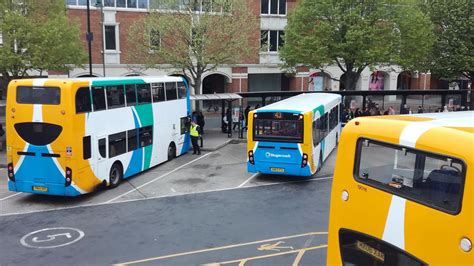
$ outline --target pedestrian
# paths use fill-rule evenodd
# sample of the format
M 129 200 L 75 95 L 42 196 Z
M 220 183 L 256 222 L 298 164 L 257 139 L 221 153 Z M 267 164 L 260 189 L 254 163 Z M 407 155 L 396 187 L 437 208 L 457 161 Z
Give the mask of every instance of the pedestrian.
M 245 130 L 249 129 L 248 128 L 248 117 L 250 110 L 250 105 L 246 105 L 248 106 L 246 107 L 244 112 L 245 116 Z
M 200 146 L 199 148 L 198 141 L 198 140 L 200 136 L 199 130 L 200 132 L 199 125 L 193 120 L 191 123 L 190 132 L 191 140 L 193 148 L 193 154 L 195 154 L 200 155 L 201 153 Z
M 449 110 L 447 106 L 445 104 L 443 112 L 449 112 Z
M 261 107 L 260 106 L 258 103 L 255 107 L 255 110 Z
M 197 114 L 196 118 L 197 120 L 197 124 L 199 125 L 201 132 L 200 132 L 202 136 L 204 134 L 205 118 L 202 112 L 200 110 Z
M 418 113 L 423 113 L 423 110 L 421 106 L 419 106 L 417 112 Z

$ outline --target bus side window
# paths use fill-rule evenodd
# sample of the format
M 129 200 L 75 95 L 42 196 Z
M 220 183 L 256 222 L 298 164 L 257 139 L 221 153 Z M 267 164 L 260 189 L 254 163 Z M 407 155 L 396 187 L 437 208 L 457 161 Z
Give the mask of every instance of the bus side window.
M 143 147 L 150 145 L 153 143 L 153 127 L 151 126 L 146 126 L 148 127 L 143 127 L 139 129 L 139 146 L 140 148 Z
M 167 101 L 172 100 L 176 100 L 177 98 L 176 83 L 174 82 L 167 82 L 165 86 L 166 86 L 166 93 Z
M 137 149 L 138 145 L 137 130 L 138 129 L 132 129 L 127 132 L 128 144 L 128 152 Z
M 109 135 L 109 158 L 111 158 L 122 154 L 126 152 L 127 148 L 126 143 L 126 132 L 121 132 L 115 134 Z
M 90 112 L 92 111 L 91 102 L 91 97 L 90 92 L 88 87 L 82 87 L 77 90 L 75 99 L 76 111 L 77 114 L 82 113 Z
M 153 102 L 161 102 L 166 100 L 165 98 L 164 83 L 153 83 L 152 86 L 152 90 Z
M 318 142 L 318 137 L 317 122 L 320 120 L 315 120 L 317 121 L 313 121 L 312 127 L 313 141 L 313 146 L 317 146 Z
M 151 96 L 150 85 L 148 84 L 137 84 L 136 89 L 137 89 L 137 93 L 138 103 L 141 104 L 151 103 Z
M 102 87 L 93 87 L 92 90 L 92 98 L 94 110 L 95 111 L 105 110 L 106 109 L 106 105 L 104 88 Z
M 83 159 L 86 160 L 90 158 L 91 158 L 91 138 L 90 136 L 87 136 L 83 137 Z
M 178 91 L 178 99 L 182 99 L 186 98 L 186 87 L 184 82 L 179 82 L 177 83 Z
M 127 106 L 135 106 L 137 103 L 137 97 L 135 88 L 135 84 L 127 84 L 126 86 L 125 84 L 126 98 Z
M 122 84 L 117 86 L 106 86 L 107 104 L 108 109 L 120 108 L 125 106 L 124 92 Z
M 100 139 L 99 139 L 98 143 L 99 153 L 102 158 L 106 158 L 106 139 L 104 138 Z

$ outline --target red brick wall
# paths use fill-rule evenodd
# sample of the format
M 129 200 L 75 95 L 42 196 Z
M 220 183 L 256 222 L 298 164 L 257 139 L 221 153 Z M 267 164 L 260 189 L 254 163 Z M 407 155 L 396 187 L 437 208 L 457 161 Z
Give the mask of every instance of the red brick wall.
M 90 9 L 90 18 L 91 32 L 93 32 L 93 36 L 92 47 L 91 49 L 92 53 L 92 64 L 98 64 L 102 62 L 102 57 L 101 53 L 102 49 L 101 20 L 101 16 L 99 11 Z M 88 53 L 88 45 L 86 37 L 87 27 L 87 13 L 85 9 L 68 9 L 68 15 L 70 19 L 79 23 L 80 25 L 80 37 L 83 42 L 84 50 Z M 88 58 L 84 63 L 87 64 L 88 62 Z
M 145 17 L 148 13 L 140 12 L 127 12 L 121 11 L 123 12 L 117 12 L 116 17 L 116 22 L 119 23 L 120 37 L 120 42 L 121 60 L 120 58 L 122 64 L 137 64 L 144 63 L 130 58 L 130 56 L 127 56 L 127 52 L 130 51 L 131 45 L 133 45 L 133 41 L 129 41 L 129 36 L 130 28 L 134 22 L 140 19 Z

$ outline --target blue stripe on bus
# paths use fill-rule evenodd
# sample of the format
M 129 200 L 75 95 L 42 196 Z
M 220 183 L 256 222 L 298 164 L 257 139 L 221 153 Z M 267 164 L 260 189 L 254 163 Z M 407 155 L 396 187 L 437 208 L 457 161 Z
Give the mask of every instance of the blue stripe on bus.
M 190 94 L 189 85 L 186 79 L 184 78 L 182 78 L 184 83 L 186 87 L 186 100 L 187 108 L 186 113 L 189 118 L 191 115 L 191 107 Z M 181 151 L 179 155 L 186 153 L 190 148 L 190 141 L 191 143 L 189 132 L 187 132 L 186 134 L 185 132 L 185 137 L 183 145 Z
M 132 156 L 123 178 L 127 178 L 142 171 L 143 152 L 143 148 L 138 148 L 140 149 L 136 149 L 132 152 Z M 134 120 L 135 129 L 139 128 L 140 126 L 138 119 L 133 109 L 132 112 Z M 137 144 L 138 142 L 138 133 L 136 137 L 137 139 Z

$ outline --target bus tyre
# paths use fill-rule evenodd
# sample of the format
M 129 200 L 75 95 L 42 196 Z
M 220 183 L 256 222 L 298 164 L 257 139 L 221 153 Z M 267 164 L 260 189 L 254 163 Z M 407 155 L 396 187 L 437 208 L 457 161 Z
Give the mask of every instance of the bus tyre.
M 174 143 L 170 143 L 170 144 L 168 148 L 168 161 L 169 161 L 175 158 L 176 156 L 176 149 Z
M 114 163 L 111 168 L 109 176 L 109 181 L 108 188 L 114 188 L 118 186 L 122 180 L 123 178 L 123 173 L 121 165 L 118 163 Z

